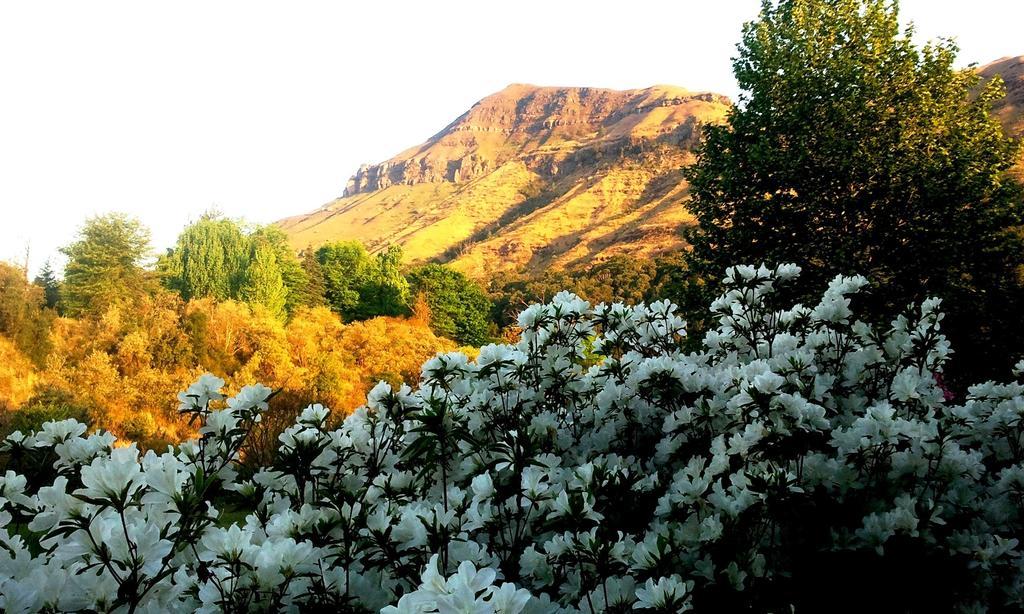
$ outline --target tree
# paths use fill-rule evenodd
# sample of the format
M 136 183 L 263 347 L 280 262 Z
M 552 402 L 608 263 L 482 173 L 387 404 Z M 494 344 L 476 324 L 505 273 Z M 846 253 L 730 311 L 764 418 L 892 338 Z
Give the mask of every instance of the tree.
M 413 296 L 423 295 L 429 308 L 431 328 L 437 335 L 455 340 L 462 344 L 478 346 L 484 344 L 489 337 L 491 302 L 481 288 L 463 274 L 447 266 L 436 264 L 429 264 L 413 270 L 408 277 Z
M 87 312 L 98 313 L 111 304 L 134 301 L 151 290 L 150 278 L 142 265 L 150 253 L 150 232 L 139 221 L 124 214 L 114 213 L 89 218 L 79 232 L 76 241 L 60 250 L 68 257 L 62 289 L 61 301 L 67 314 L 75 316 Z
M 60 294 L 60 283 L 53 270 L 50 261 L 47 260 L 33 282 L 37 286 L 42 288 L 46 307 L 52 309 L 56 309 L 59 302 Z
M 289 314 L 302 303 L 303 290 L 308 282 L 306 273 L 295 252 L 290 245 L 286 233 L 276 226 L 262 226 L 255 229 L 251 236 L 251 240 L 254 245 L 264 245 L 273 251 L 286 291 L 286 307 Z
M 409 313 L 410 293 L 409 284 L 402 272 L 402 248 L 397 245 L 392 245 L 374 256 L 369 274 L 359 289 L 360 298 L 356 313 L 357 319 L 365 319 L 378 316 L 396 316 Z
M 265 244 L 255 244 L 246 273 L 246 279 L 240 291 L 240 299 L 251 305 L 260 305 L 276 318 L 283 320 L 286 315 L 286 308 L 288 292 L 284 282 L 274 249 L 270 246 Z
M 55 312 L 47 308 L 43 289 L 27 281 L 25 270 L 19 266 L 0 261 L 0 334 L 11 340 L 20 352 L 32 359 L 36 366 L 43 366 L 45 359 L 51 348 L 50 335 L 50 327 Z
M 301 289 L 297 298 L 298 304 L 309 307 L 318 307 L 326 305 L 326 295 L 327 291 L 325 278 L 322 266 L 316 257 L 316 252 L 309 246 L 302 254 L 301 265 L 306 277 L 306 283 Z
M 816 290 L 837 273 L 862 272 L 887 290 L 866 300 L 874 314 L 896 311 L 926 296 L 944 296 L 948 333 L 960 352 L 959 368 L 989 375 L 1021 349 L 1024 332 L 1019 315 L 1021 289 L 1013 270 L 1021 261 L 1021 236 L 1011 231 L 1024 220 L 1019 189 L 1006 175 L 1018 152 L 988 110 L 1004 93 L 997 79 L 982 87 L 973 69 L 955 70 L 956 44 L 945 40 L 916 49 L 909 29 L 901 33 L 896 4 L 883 0 L 763 0 L 759 19 L 745 26 L 733 66 L 742 94 L 726 125 L 706 127 L 698 160 L 687 172 L 693 194 L 689 206 L 700 225 L 687 235 L 693 247 L 691 265 L 695 274 L 713 282 L 730 263 L 794 262 L 803 267 L 808 290 Z
M 241 225 L 237 221 L 221 218 L 215 213 L 208 213 L 184 229 L 178 238 L 175 247 L 169 252 L 165 266 L 168 271 L 165 282 L 170 288 L 178 291 L 184 299 L 211 297 L 220 300 L 237 297 L 244 279 L 250 251 L 250 245 Z
M 362 244 L 356 241 L 345 241 L 325 244 L 316 250 L 315 255 L 322 269 L 326 288 L 325 295 L 329 306 L 347 320 L 352 320 L 360 301 L 360 289 L 369 277 L 372 265 L 371 260 Z

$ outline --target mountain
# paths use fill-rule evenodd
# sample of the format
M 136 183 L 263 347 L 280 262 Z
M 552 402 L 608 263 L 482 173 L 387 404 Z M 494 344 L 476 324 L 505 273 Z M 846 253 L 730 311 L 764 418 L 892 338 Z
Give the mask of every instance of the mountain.
M 1024 137 L 1024 55 L 1015 57 L 1005 57 L 983 66 L 978 69 L 983 78 L 987 80 L 997 75 L 1001 76 L 1004 81 L 1007 93 L 1006 98 L 996 104 L 993 111 L 1000 120 L 1008 134 L 1019 139 Z M 1024 152 L 1022 152 L 1020 161 L 1011 171 L 1019 180 L 1024 181 Z
M 394 242 L 403 246 L 408 261 L 441 260 L 477 278 L 500 270 L 530 270 L 588 264 L 616 254 L 650 255 L 682 248 L 681 228 L 692 221 L 682 204 L 687 190 L 680 169 L 690 162 L 702 125 L 723 121 L 730 106 L 728 98 L 712 93 L 694 93 L 671 85 L 621 91 L 595 88 L 541 87 L 516 83 L 484 99 L 424 143 L 379 164 L 362 166 L 349 181 L 343 196 L 315 211 L 278 222 L 298 249 L 334 240 L 360 239 L 372 252 Z
M 1001 121 L 1009 134 L 1017 138 L 1024 137 L 1024 56 L 1002 58 L 979 68 L 979 72 L 986 80 L 998 75 L 1003 78 L 1007 92 L 1006 98 L 995 105 L 994 111 Z

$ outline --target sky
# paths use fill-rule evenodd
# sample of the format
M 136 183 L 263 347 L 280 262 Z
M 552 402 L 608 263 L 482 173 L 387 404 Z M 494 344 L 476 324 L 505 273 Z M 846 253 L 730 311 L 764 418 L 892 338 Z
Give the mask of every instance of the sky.
M 78 228 L 90 216 L 118 210 L 136 216 L 152 230 L 154 249 L 167 249 L 185 224 L 212 209 L 259 224 L 310 211 L 341 195 L 345 182 L 361 163 L 379 162 L 436 133 L 481 98 L 512 83 L 630 88 L 667 84 L 737 95 L 730 64 L 742 24 L 756 16 L 759 0 L 663 1 L 546 0 L 266 2 L 258 0 L 92 1 L 11 0 L 0 3 L 0 260 L 24 261 L 27 250 L 33 272 L 48 258 L 60 267 L 59 247 L 72 241 Z M 960 45 L 962 65 L 1024 53 L 1024 2 L 1017 0 L 901 0 L 901 17 L 916 24 L 920 40 L 953 35 Z

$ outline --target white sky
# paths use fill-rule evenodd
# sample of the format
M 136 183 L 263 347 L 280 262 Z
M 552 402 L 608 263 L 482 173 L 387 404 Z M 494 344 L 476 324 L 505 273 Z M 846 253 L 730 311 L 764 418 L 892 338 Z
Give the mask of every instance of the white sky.
M 29 243 L 33 270 L 73 238 L 76 229 L 90 215 L 112 211 L 130 212 L 152 228 L 155 248 L 168 247 L 186 222 L 214 206 L 231 216 L 263 223 L 311 210 L 340 195 L 346 180 L 360 163 L 380 161 L 429 137 L 482 97 L 513 82 L 629 88 L 663 83 L 736 95 L 730 64 L 742 23 L 756 16 L 758 0 L 648 1 L 547 0 L 267 2 L 249 0 L 89 1 L 4 0 L 0 5 L 0 259 L 22 259 Z M 922 38 L 954 35 L 962 47 L 962 63 L 986 63 L 1002 56 L 1024 54 L 1024 2 L 1017 0 L 902 0 L 902 17 L 915 22 Z

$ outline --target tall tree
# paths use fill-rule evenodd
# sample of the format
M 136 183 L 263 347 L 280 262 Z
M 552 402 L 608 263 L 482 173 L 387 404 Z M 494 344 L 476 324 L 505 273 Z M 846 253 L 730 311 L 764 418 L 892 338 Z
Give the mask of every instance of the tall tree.
M 275 251 L 270 245 L 258 243 L 254 245 L 247 269 L 245 281 L 240 291 L 240 299 L 252 305 L 259 305 L 267 309 L 274 317 L 283 320 L 287 313 L 286 308 L 288 293 L 277 259 Z
M 46 306 L 52 309 L 56 309 L 60 296 L 60 282 L 58 280 L 49 260 L 47 260 L 36 277 L 33 282 L 37 286 L 42 288 Z
M 45 290 L 34 284 L 30 284 L 26 278 L 26 271 L 20 266 L 0 261 L 0 334 L 11 340 L 19 350 L 33 360 L 37 366 L 42 366 L 50 349 L 50 326 L 54 316 L 53 310 L 46 308 Z
M 360 301 L 356 313 L 356 318 L 363 319 L 378 316 L 395 316 L 408 314 L 410 305 L 410 289 L 409 284 L 402 271 L 403 252 L 399 245 L 392 245 L 376 254 L 368 277 L 359 289 Z
M 896 3 L 885 0 L 763 0 L 759 19 L 745 25 L 733 67 L 742 93 L 726 125 L 707 127 L 697 163 L 687 171 L 693 197 L 689 205 L 700 225 L 688 236 L 693 246 L 691 267 L 704 278 L 714 280 L 730 263 L 794 262 L 803 267 L 808 293 L 815 293 L 835 273 L 862 273 L 886 290 L 875 295 L 869 308 L 889 314 L 929 295 L 945 298 L 946 329 L 961 357 L 954 363 L 978 376 L 992 374 L 1023 348 L 1024 332 L 1019 315 L 1021 287 L 1013 271 L 1021 261 L 1021 235 L 1012 231 L 1024 220 L 1019 188 L 1005 173 L 1015 160 L 1017 145 L 1005 137 L 988 110 L 1004 94 L 998 79 L 982 87 L 974 71 L 953 68 L 958 48 L 949 40 L 915 48 L 910 30 L 901 31 Z
M 287 233 L 275 226 L 260 226 L 251 234 L 251 241 L 256 245 L 265 245 L 273 251 L 287 292 L 286 307 L 289 313 L 296 307 L 302 304 L 302 297 L 303 291 L 308 281 L 306 272 L 293 249 L 288 242 Z
M 460 272 L 447 266 L 436 264 L 429 264 L 412 270 L 408 277 L 413 296 L 423 295 L 429 308 L 431 327 L 437 335 L 455 340 L 462 344 L 478 346 L 486 342 L 489 337 L 491 302 L 479 286 Z
M 184 299 L 211 297 L 220 300 L 237 297 L 244 278 L 250 250 L 249 239 L 245 236 L 242 226 L 236 221 L 219 217 L 217 213 L 208 213 L 184 229 L 177 239 L 175 247 L 169 252 L 165 266 L 168 272 L 164 282 L 171 288 L 178 291 Z
M 321 266 L 325 281 L 326 289 L 325 295 L 329 306 L 347 320 L 354 319 L 360 302 L 360 290 L 371 275 L 372 261 L 362 244 L 356 241 L 346 241 L 325 244 L 316 250 L 315 255 Z
M 317 307 L 326 305 L 326 282 L 322 266 L 317 259 L 315 250 L 309 247 L 302 253 L 301 264 L 306 277 L 306 283 L 300 291 L 298 299 L 299 304 L 310 307 Z
M 151 290 L 150 277 L 142 266 L 150 253 L 150 232 L 139 221 L 124 214 L 113 213 L 89 218 L 79 231 L 75 241 L 61 250 L 68 257 L 60 301 L 69 315 L 77 315 L 87 312 L 98 313 L 111 304 L 135 300 Z

